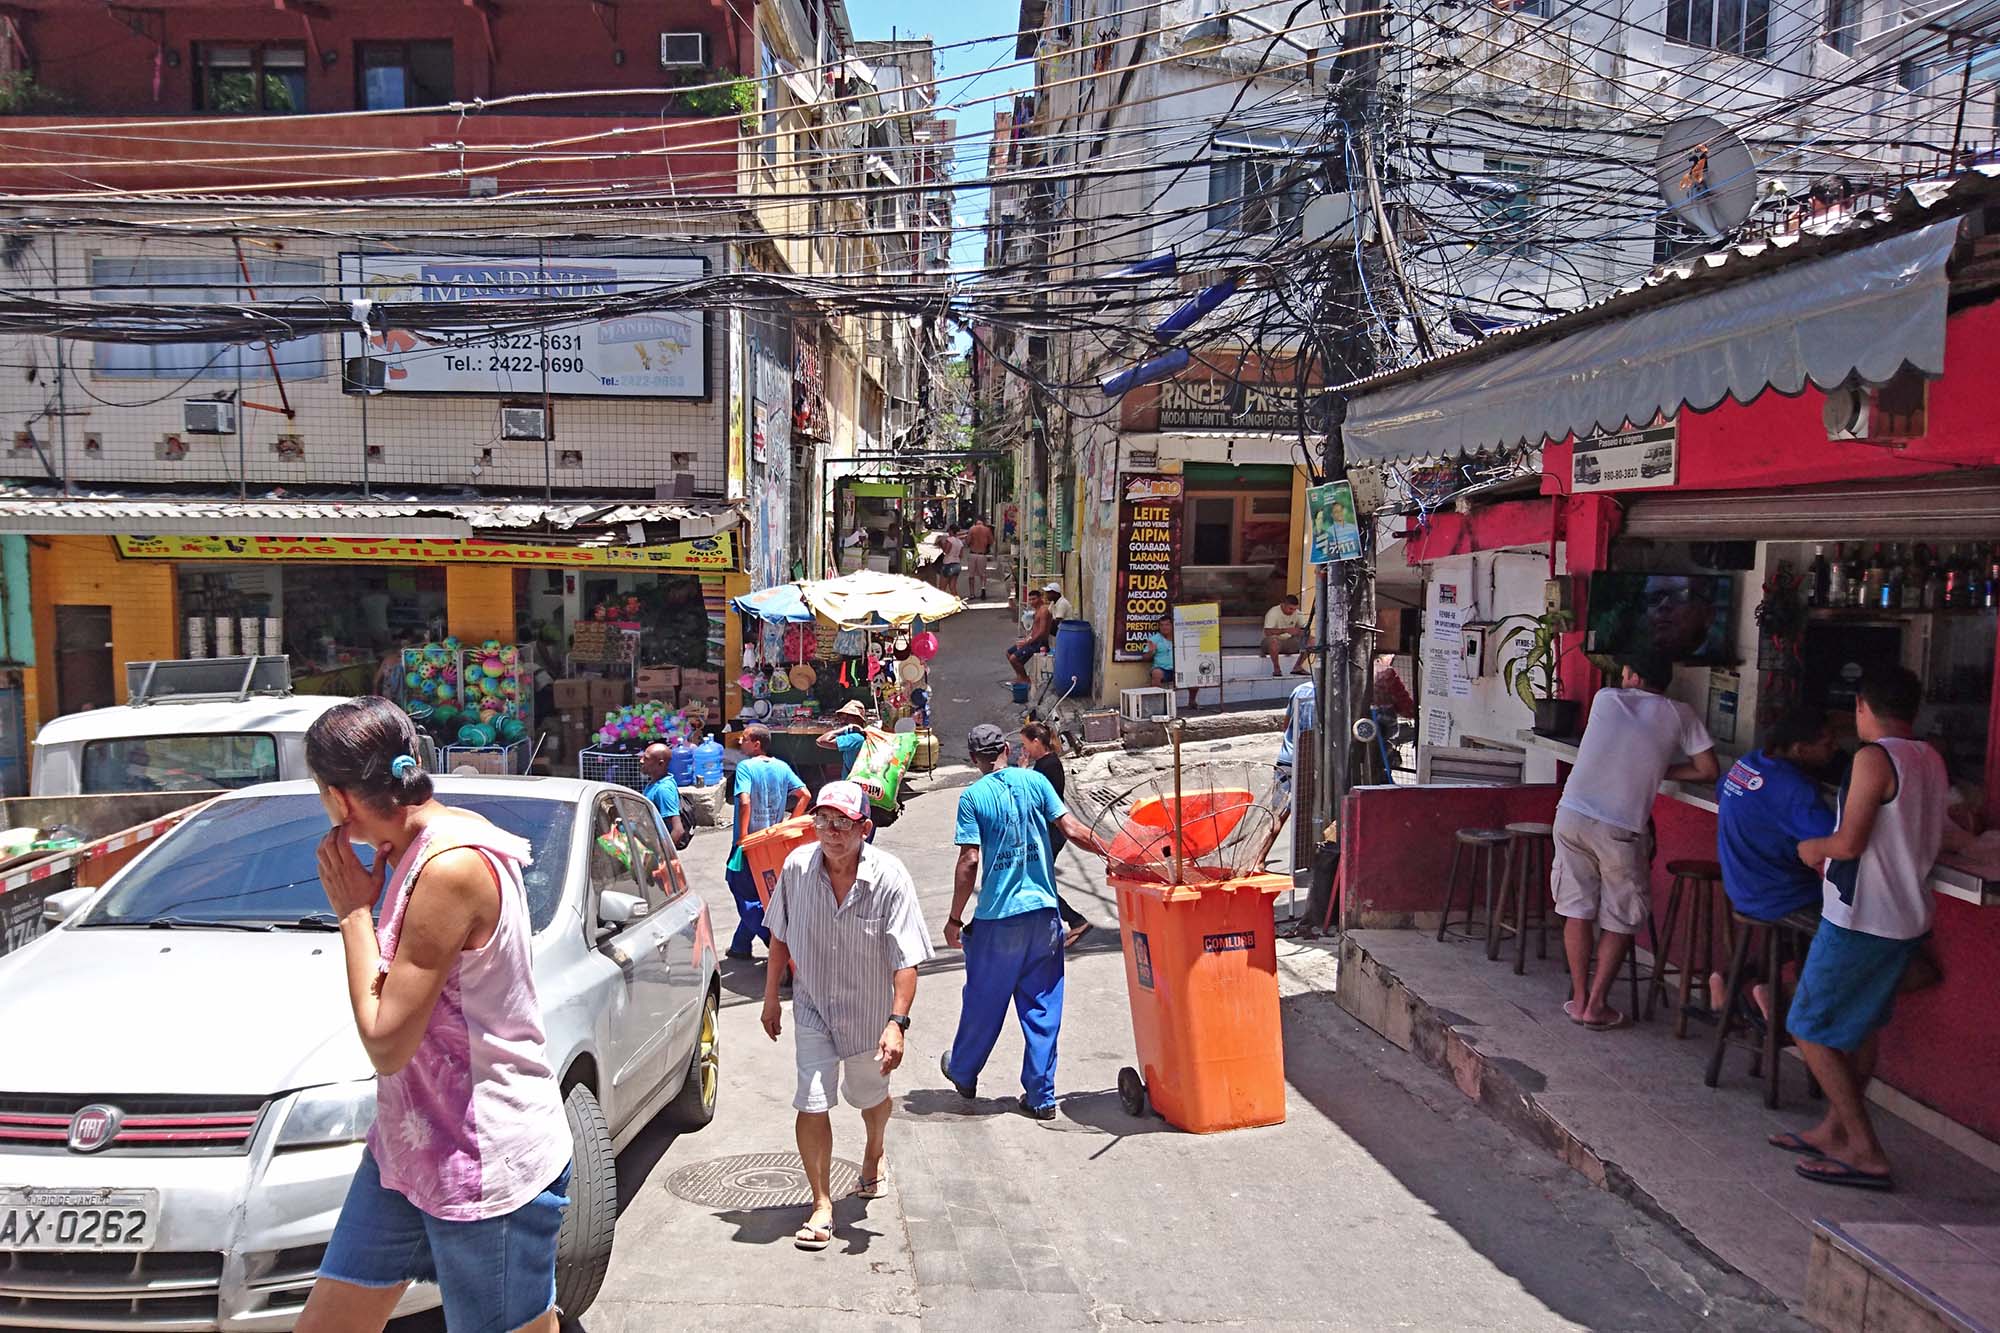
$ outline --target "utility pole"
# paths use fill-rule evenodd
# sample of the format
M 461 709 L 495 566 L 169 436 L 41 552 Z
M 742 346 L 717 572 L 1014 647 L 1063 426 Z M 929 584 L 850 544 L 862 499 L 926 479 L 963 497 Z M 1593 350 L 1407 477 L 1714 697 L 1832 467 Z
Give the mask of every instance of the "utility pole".
M 1311 809 L 1314 845 L 1321 843 L 1324 830 L 1338 819 L 1351 782 L 1350 757 L 1354 704 L 1353 580 L 1345 563 L 1316 565 L 1316 604 L 1319 646 L 1315 667 L 1317 774 Z M 1362 182 L 1345 165 L 1351 160 L 1359 165 L 1372 150 L 1365 140 L 1377 111 L 1382 17 L 1378 11 L 1349 18 L 1344 23 L 1334 99 L 1341 136 L 1341 184 L 1355 196 L 1354 225 L 1360 227 Z M 1367 324 L 1349 314 L 1360 305 L 1362 255 L 1357 245 L 1353 265 L 1336 272 L 1328 305 L 1342 325 L 1334 342 L 1340 358 L 1325 369 L 1329 379 L 1345 382 L 1367 375 L 1374 367 L 1374 347 Z M 1338 481 L 1345 476 L 1343 431 L 1345 401 L 1335 401 L 1324 446 L 1322 482 Z M 1306 907 L 1306 921 L 1314 930 L 1324 926 L 1331 906 L 1330 885 L 1322 891 L 1315 874 L 1315 890 Z

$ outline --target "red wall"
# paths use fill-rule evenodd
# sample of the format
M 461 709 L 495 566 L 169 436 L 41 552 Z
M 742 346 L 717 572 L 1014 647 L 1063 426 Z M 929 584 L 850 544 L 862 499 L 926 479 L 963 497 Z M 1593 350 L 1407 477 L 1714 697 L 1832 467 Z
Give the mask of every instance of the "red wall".
M 755 73 L 742 20 L 755 6 L 721 0 L 621 0 L 598 11 L 585 0 L 503 0 L 491 7 L 492 59 L 482 10 L 466 0 L 417 0 L 361 6 L 338 1 L 309 7 L 326 15 L 310 20 L 269 0 L 260 5 L 161 0 L 129 11 L 140 32 L 105 7 L 68 0 L 30 0 L 6 7 L 19 21 L 39 82 L 67 98 L 78 112 L 113 114 L 184 114 L 193 111 L 193 44 L 204 41 L 302 41 L 308 43 L 308 112 L 341 111 L 357 105 L 355 42 L 365 40 L 451 39 L 458 96 L 465 99 L 549 90 L 661 87 L 677 82 L 680 71 L 663 71 L 658 64 L 658 35 L 665 31 L 703 31 L 709 35 L 713 61 L 726 68 Z M 659 105 L 602 100 L 537 108 L 568 113 L 653 114 Z M 155 59 L 162 49 L 178 57 L 177 67 Z M 335 52 L 335 63 L 323 65 L 315 52 Z
M 1343 928 L 1407 924 L 1417 915 L 1441 912 L 1455 842 L 1450 833 L 1460 827 L 1500 827 L 1511 821 L 1552 821 L 1558 788 L 1543 785 L 1502 787 L 1458 786 L 1363 787 L 1352 791 L 1345 801 L 1341 825 L 1340 903 Z

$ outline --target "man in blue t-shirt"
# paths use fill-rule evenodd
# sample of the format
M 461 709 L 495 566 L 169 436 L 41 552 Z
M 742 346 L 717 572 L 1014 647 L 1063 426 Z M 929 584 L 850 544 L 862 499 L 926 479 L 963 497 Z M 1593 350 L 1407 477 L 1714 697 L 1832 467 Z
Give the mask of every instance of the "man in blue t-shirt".
M 689 840 L 676 781 L 669 772 L 671 748 L 664 744 L 657 743 L 647 747 L 640 757 L 639 766 L 647 785 L 642 793 L 658 812 L 676 849 L 684 848 Z
M 1730 768 L 1718 786 L 1718 850 L 1725 891 L 1734 909 L 1747 917 L 1773 921 L 1795 911 L 1817 908 L 1823 896 L 1820 876 L 1800 863 L 1798 844 L 1833 833 L 1836 816 L 1824 800 L 1815 775 L 1827 768 L 1836 748 L 1824 711 L 1800 706 L 1780 717 L 1767 737 L 1765 748 L 1747 753 Z M 1710 976 L 1711 1007 L 1719 1009 L 1725 998 L 1725 979 L 1718 974 Z M 1760 1009 L 1767 1008 L 1768 993 L 1761 984 L 1753 995 Z
M 738 906 L 739 924 L 725 956 L 736 959 L 750 959 L 752 941 L 761 938 L 769 944 L 769 932 L 763 927 L 764 907 L 740 847 L 745 836 L 805 813 L 810 797 L 809 789 L 787 762 L 769 755 L 770 729 L 754 723 L 744 730 L 740 744 L 744 756 L 737 766 L 731 788 L 733 811 L 732 851 L 726 869 L 727 881 Z
M 948 1082 L 968 1101 L 976 1095 L 976 1082 L 1013 1004 L 1019 1016 L 1025 1042 L 1020 1109 L 1039 1121 L 1056 1117 L 1054 1077 L 1063 999 L 1063 928 L 1059 916 L 1048 830 L 1053 824 L 1076 846 L 1100 856 L 1106 853 L 1087 827 L 1070 814 L 1046 777 L 1033 769 L 1009 767 L 1009 742 L 997 725 L 980 724 L 968 736 L 968 751 L 981 776 L 962 794 L 957 809 L 955 841 L 959 848 L 951 913 L 945 925 L 946 945 L 965 950 L 965 972 L 961 1016 L 952 1044 L 941 1057 L 940 1068 Z M 977 889 L 978 900 L 970 927 L 962 918 Z
M 837 749 L 839 754 L 841 780 L 848 780 L 866 742 L 867 708 L 858 698 L 848 701 L 835 711 L 835 716 L 847 720 L 841 728 L 821 735 L 816 743 L 819 747 Z

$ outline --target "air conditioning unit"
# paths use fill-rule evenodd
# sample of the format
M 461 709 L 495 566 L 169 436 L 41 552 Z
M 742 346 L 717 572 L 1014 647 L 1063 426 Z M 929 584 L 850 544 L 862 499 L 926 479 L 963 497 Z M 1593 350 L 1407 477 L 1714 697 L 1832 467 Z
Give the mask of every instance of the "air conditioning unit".
M 539 441 L 552 439 L 550 415 L 546 408 L 539 406 L 504 406 L 501 410 L 501 435 L 504 440 Z
M 700 32 L 668 32 L 660 34 L 660 63 L 663 68 L 700 67 L 707 65 L 706 40 L 705 34 Z
M 223 399 L 185 400 L 183 404 L 184 434 L 225 435 L 234 433 L 236 426 L 236 411 L 234 402 Z
M 1870 438 L 1871 394 L 1865 385 L 1848 383 L 1826 392 L 1822 414 L 1827 437 L 1831 441 L 1865 440 Z

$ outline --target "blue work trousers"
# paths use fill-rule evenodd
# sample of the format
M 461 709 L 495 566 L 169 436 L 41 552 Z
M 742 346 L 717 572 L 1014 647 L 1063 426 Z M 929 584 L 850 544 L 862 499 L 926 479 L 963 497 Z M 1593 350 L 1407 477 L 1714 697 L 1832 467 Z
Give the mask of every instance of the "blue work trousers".
M 768 948 L 771 936 L 769 930 L 764 927 L 764 906 L 756 891 L 755 882 L 750 871 L 746 869 L 726 871 L 726 878 L 737 906 L 740 919 L 730 946 L 731 951 L 739 954 L 750 953 L 753 941 L 761 939 Z
M 965 971 L 961 1015 L 949 1056 L 952 1081 L 970 1085 L 977 1080 L 1000 1033 L 1010 999 L 1022 1028 L 1025 1045 L 1021 1079 L 1028 1104 L 1038 1108 L 1055 1103 L 1055 1072 L 1064 993 L 1063 931 L 1056 908 L 1046 908 L 997 919 L 978 919 L 969 925 L 963 936 Z

